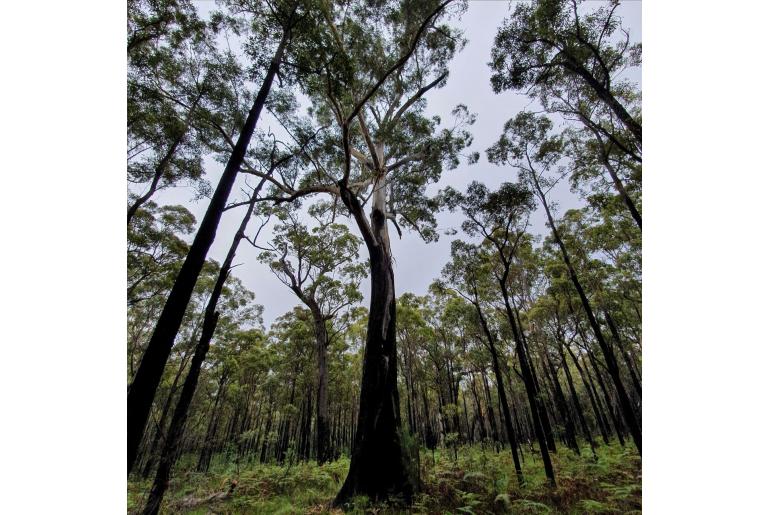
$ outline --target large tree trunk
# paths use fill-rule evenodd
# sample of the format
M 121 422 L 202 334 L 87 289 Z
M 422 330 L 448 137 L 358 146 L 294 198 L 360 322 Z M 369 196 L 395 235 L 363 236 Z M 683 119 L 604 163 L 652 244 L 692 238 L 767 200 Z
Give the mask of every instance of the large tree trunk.
M 128 393 L 127 409 L 128 417 L 127 443 L 128 451 L 128 473 L 132 469 L 145 428 L 155 394 L 172 347 L 197 280 L 205 261 L 209 249 L 215 238 L 219 222 L 231 190 L 238 174 L 261 112 L 279 68 L 290 34 L 286 31 L 275 53 L 264 80 L 251 109 L 196 235 L 169 295 Z
M 156 431 L 150 448 L 147 454 L 146 462 L 142 471 L 142 478 L 148 478 L 155 463 L 155 453 L 163 437 L 167 417 L 170 412 L 170 409 L 177 390 L 178 383 L 187 364 L 189 350 L 183 358 L 175 376 L 167 397 L 162 408 L 161 416 L 158 422 Z M 197 335 L 197 330 L 193 334 L 193 339 L 191 343 L 191 348 L 195 338 Z
M 197 384 L 201 366 L 208 350 L 210 340 L 213 335 L 218 319 L 218 313 L 214 312 L 212 316 L 205 319 L 201 339 L 196 348 L 188 375 L 185 380 L 171 423 L 161 455 L 156 475 L 143 515 L 157 515 L 178 453 L 178 444 L 181 439 L 190 406 Z
M 241 239 L 245 237 L 245 232 L 252 215 L 260 191 L 265 182 L 264 178 L 253 192 L 250 202 L 221 267 L 205 310 L 201 336 L 196 346 L 194 355 L 178 401 L 172 419 L 162 451 L 153 486 L 144 511 L 144 515 L 153 515 L 157 514 L 178 454 L 178 449 L 184 430 L 193 396 L 196 390 L 201 367 L 206 356 L 216 327 L 219 315 L 216 308 L 236 255 Z M 204 449 L 206 453 L 206 469 L 210 458 L 209 442 L 206 442 Z M 217 396 L 217 403 L 220 397 L 222 381 L 220 383 L 220 391 Z
M 417 489 L 416 474 L 411 474 L 411 463 L 402 443 L 399 396 L 397 385 L 396 311 L 394 280 L 385 212 L 385 188 L 375 187 L 370 227 L 358 199 L 341 183 L 342 200 L 355 219 L 365 237 L 370 259 L 371 298 L 364 354 L 359 413 L 348 475 L 333 504 L 339 507 L 357 495 L 365 495 L 374 500 L 380 500 L 393 496 L 409 503 Z

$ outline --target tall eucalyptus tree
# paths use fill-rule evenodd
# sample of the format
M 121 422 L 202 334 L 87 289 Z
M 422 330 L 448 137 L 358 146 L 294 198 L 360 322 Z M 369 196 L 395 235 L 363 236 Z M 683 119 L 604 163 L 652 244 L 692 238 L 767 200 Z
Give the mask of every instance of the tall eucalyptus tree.
M 306 92 L 313 101 L 312 113 L 319 125 L 336 127 L 327 129 L 328 143 L 307 154 L 309 173 L 274 185 L 274 202 L 287 202 L 303 196 L 320 193 L 330 194 L 335 206 L 341 202 L 359 230 L 369 254 L 371 294 L 359 411 L 350 469 L 334 504 L 341 505 L 357 494 L 380 500 L 391 496 L 409 500 L 416 489 L 416 473 L 402 443 L 397 374 L 395 290 L 388 221 L 392 222 L 400 235 L 402 224 L 415 229 L 426 242 L 436 239 L 434 211 L 437 205 L 426 196 L 426 185 L 439 179 L 443 169 L 458 166 L 461 151 L 471 143 L 471 136 L 464 128 L 474 120 L 463 105 L 453 111 L 458 121 L 453 127 L 441 129 L 439 117 L 426 118 L 424 94 L 446 82 L 448 61 L 463 42 L 457 31 L 437 21 L 447 13 L 448 1 L 425 0 L 418 2 L 360 2 L 330 7 L 325 16 L 329 47 L 324 72 L 306 84 Z M 364 206 L 371 201 L 371 214 L 367 216 Z M 382 20 L 377 28 L 370 25 L 372 19 Z
M 496 144 L 487 150 L 488 158 L 492 163 L 509 164 L 519 171 L 521 183 L 527 185 L 540 202 L 545 212 L 552 235 L 558 247 L 572 283 L 577 293 L 590 326 L 602 352 L 607 368 L 618 395 L 625 422 L 630 431 L 637 449 L 640 454 L 642 450 L 641 430 L 625 387 L 621 379 L 620 372 L 614 353 L 604 336 L 590 300 L 577 273 L 554 219 L 544 188 L 549 188 L 554 182 L 542 176 L 556 166 L 562 155 L 562 141 L 560 137 L 548 135 L 553 123 L 545 116 L 537 116 L 529 112 L 521 112 L 516 118 L 506 122 L 504 133 Z
M 204 216 L 164 306 L 139 367 L 128 391 L 128 472 L 132 468 L 145 428 L 155 393 L 192 292 L 209 249 L 214 240 L 220 220 L 232 188 L 241 167 L 261 113 L 289 46 L 297 31 L 302 31 L 298 24 L 309 25 L 308 12 L 296 1 L 289 0 L 264 3 L 254 7 L 255 18 L 260 16 L 259 29 L 266 46 L 276 45 L 263 79 L 262 84 L 256 96 Z
M 322 220 L 314 227 L 310 228 L 303 224 L 295 212 L 285 211 L 277 213 L 282 222 L 273 229 L 273 239 L 269 245 L 259 245 L 264 250 L 259 256 L 260 261 L 269 265 L 271 270 L 282 283 L 289 287 L 312 314 L 315 339 L 318 381 L 316 404 L 316 457 L 319 465 L 332 459 L 330 452 L 330 441 L 327 355 L 330 338 L 328 325 L 345 309 L 358 302 L 363 298 L 359 291 L 359 284 L 365 272 L 365 265 L 357 262 L 360 239 L 351 234 L 345 225 Z

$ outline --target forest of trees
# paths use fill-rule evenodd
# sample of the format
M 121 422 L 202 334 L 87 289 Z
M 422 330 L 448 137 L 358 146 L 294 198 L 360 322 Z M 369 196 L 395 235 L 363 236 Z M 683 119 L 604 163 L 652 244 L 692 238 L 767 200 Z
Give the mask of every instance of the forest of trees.
M 248 504 L 250 496 L 265 498 L 285 490 L 291 474 L 326 474 L 322 497 L 288 512 L 352 509 L 364 502 L 427 512 L 628 512 L 641 509 L 642 401 L 642 90 L 629 71 L 641 67 L 641 44 L 618 13 L 618 1 L 539 0 L 513 3 L 504 19 L 486 21 L 496 37 L 487 57 L 492 82 L 476 81 L 508 119 L 488 149 L 474 141 L 474 95 L 439 117 L 428 112 L 429 95 L 453 81 L 449 63 L 468 45 L 460 22 L 469 5 L 463 0 L 225 0 L 205 8 L 190 0 L 128 0 L 127 41 L 128 200 L 127 205 L 127 331 L 129 511 L 148 514 L 183 511 L 207 504 L 227 513 L 264 513 L 280 510 Z M 449 238 L 452 250 L 443 262 L 420 265 L 431 281 L 426 292 L 400 282 L 393 242 L 409 233 L 428 245 Z M 265 327 L 263 313 L 278 285 L 292 294 L 296 304 Z M 488 490 L 473 490 L 470 464 L 480 456 L 498 461 Z M 163 202 L 163 192 L 190 188 L 206 212 L 197 220 L 188 206 Z M 255 285 L 236 268 L 247 254 L 278 280 Z M 474 179 L 465 185 L 446 181 L 458 167 L 471 167 Z M 511 109 L 502 93 L 525 96 L 527 109 Z M 209 256 L 216 237 L 229 249 L 220 263 Z M 579 208 L 561 209 L 556 192 L 571 194 Z M 237 212 L 237 230 L 219 227 L 226 212 Z M 446 212 L 462 221 L 450 231 L 437 222 Z M 485 179 L 492 169 L 506 172 L 502 184 Z M 209 477 L 211 488 L 184 489 Z M 268 477 L 285 486 L 266 487 Z

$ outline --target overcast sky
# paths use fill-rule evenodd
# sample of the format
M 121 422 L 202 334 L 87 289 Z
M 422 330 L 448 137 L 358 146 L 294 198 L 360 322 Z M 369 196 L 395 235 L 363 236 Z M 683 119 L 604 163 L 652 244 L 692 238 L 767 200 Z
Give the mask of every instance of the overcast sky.
M 472 129 L 474 140 L 471 150 L 481 152 L 479 163 L 471 166 L 461 165 L 457 169 L 445 172 L 438 184 L 431 187 L 430 192 L 449 185 L 462 190 L 473 180 L 478 180 L 493 188 L 505 181 L 516 181 L 515 172 L 508 168 L 491 165 L 486 160 L 484 151 L 498 139 L 505 122 L 523 109 L 536 110 L 540 107 L 523 95 L 510 92 L 494 95 L 489 80 L 492 73 L 487 64 L 496 30 L 509 12 L 509 2 L 505 0 L 493 1 L 471 0 L 467 11 L 456 24 L 464 30 L 468 45 L 452 60 L 447 86 L 426 94 L 429 115 L 437 114 L 449 122 L 451 109 L 459 103 L 467 105 L 470 111 L 477 114 L 477 120 Z M 437 243 L 425 244 L 415 233 L 405 230 L 401 241 L 391 226 L 391 238 L 397 296 L 407 292 L 423 294 L 448 260 L 451 240 L 463 236 L 459 229 L 462 219 L 460 214 L 442 213 L 437 216 L 440 239 Z M 267 328 L 278 317 L 299 303 L 293 293 L 264 266 L 256 261 L 256 250 L 248 244 L 241 244 L 235 262 L 241 264 L 233 272 L 256 296 L 256 302 L 264 306 L 264 321 Z M 225 213 L 219 226 L 216 239 L 208 256 L 221 262 L 225 255 L 243 215 L 243 210 L 232 210 Z M 153 200 L 162 204 L 183 204 L 201 221 L 208 204 L 207 199 L 193 201 L 194 192 L 190 187 L 160 191 Z M 630 29 L 632 41 L 641 41 L 641 1 L 623 1 L 617 12 L 623 18 L 623 26 Z M 558 204 L 558 214 L 581 205 L 581 200 L 564 183 L 551 190 L 550 198 Z M 224 166 L 209 160 L 206 169 L 206 178 L 215 187 Z M 531 218 L 533 232 L 544 234 L 546 217 L 538 210 Z M 443 230 L 456 227 L 458 235 L 444 236 Z M 361 286 L 368 306 L 368 279 Z M 641 82 L 641 70 L 634 70 L 631 79 Z M 582 7 L 590 9 L 601 2 L 589 0 Z M 263 117 L 260 126 L 266 129 L 270 126 L 269 117 Z M 230 198 L 237 198 L 240 189 L 236 186 Z M 214 2 L 200 2 L 203 11 Z M 362 246 L 361 257 L 366 258 L 366 251 Z

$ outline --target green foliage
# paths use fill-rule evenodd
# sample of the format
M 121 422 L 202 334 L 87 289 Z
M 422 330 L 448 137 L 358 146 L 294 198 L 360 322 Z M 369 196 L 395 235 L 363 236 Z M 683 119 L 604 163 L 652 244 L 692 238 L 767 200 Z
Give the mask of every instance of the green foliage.
M 456 463 L 451 450 L 444 448 L 436 450 L 436 463 L 421 456 L 421 490 L 411 508 L 411 513 L 474 513 L 550 514 L 617 513 L 641 509 L 640 459 L 634 454 L 614 444 L 598 448 L 599 462 L 594 464 L 586 452 L 581 459 L 564 448 L 554 455 L 554 463 L 560 483 L 555 491 L 547 487 L 542 469 L 529 455 L 523 463 L 528 482 L 522 489 L 515 480 L 510 454 L 506 452 L 497 453 L 481 446 L 461 446 Z M 347 472 L 349 460 L 344 457 L 320 467 L 313 462 L 302 462 L 291 465 L 255 464 L 240 468 L 240 475 L 231 462 L 217 461 L 207 475 L 181 470 L 172 481 L 165 505 L 169 511 L 191 513 L 279 513 L 294 514 L 317 513 L 343 513 L 329 507 Z M 383 503 L 371 503 L 365 496 L 353 499 L 349 513 L 395 513 Z M 128 510 L 143 505 L 142 498 L 149 487 L 149 482 L 129 481 Z M 216 493 L 225 491 L 233 478 L 238 482 L 231 498 L 185 507 L 192 500 L 202 500 Z

